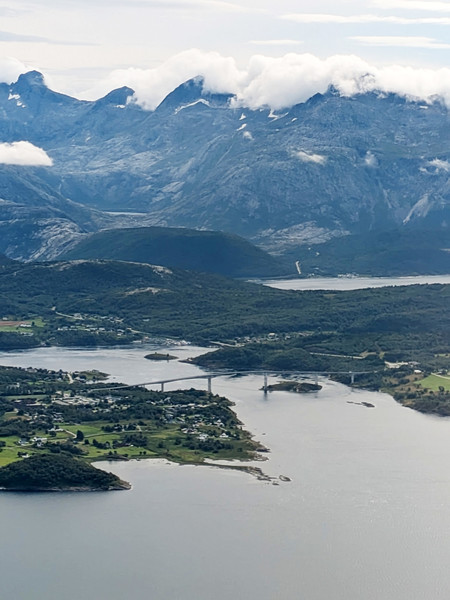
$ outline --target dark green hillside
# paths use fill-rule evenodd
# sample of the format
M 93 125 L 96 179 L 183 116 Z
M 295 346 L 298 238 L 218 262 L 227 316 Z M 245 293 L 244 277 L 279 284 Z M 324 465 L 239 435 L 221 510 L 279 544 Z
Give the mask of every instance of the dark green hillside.
M 421 395 L 413 388 L 424 374 L 437 373 L 447 378 L 450 350 L 450 285 L 421 285 L 348 291 L 285 291 L 208 274 L 136 263 L 113 261 L 76 261 L 44 264 L 18 263 L 0 268 L 0 349 L 26 348 L 43 344 L 91 346 L 95 345 L 124 344 L 150 336 L 176 337 L 200 343 L 215 341 L 239 343 L 197 360 L 203 366 L 239 369 L 363 371 L 369 379 L 359 380 L 361 384 L 395 390 L 395 396 L 414 408 L 420 398 L 420 410 L 450 415 L 450 401 L 438 385 L 438 397 L 432 388 Z M 395 374 L 383 376 L 384 361 L 409 363 Z
M 4 266 L 5 265 L 10 265 L 14 262 L 13 261 L 2 254 L 0 254 L 0 267 Z
M 0 332 L 0 347 L 3 347 L 1 336 L 15 336 L 21 340 L 67 345 L 77 343 L 84 345 L 114 343 L 114 336 L 107 336 L 108 332 L 132 330 L 136 336 L 150 335 L 171 336 L 202 342 L 210 340 L 225 340 L 268 333 L 333 331 L 363 334 L 374 332 L 420 333 L 439 332 L 446 335 L 450 330 L 449 312 L 450 286 L 440 285 L 385 288 L 347 292 L 303 292 L 285 291 L 211 275 L 134 263 L 111 261 L 77 261 L 60 263 L 24 264 L 17 263 L 0 271 L 0 318 L 43 320 L 45 325 L 22 333 Z M 97 328 L 101 335 L 96 339 L 91 328 Z M 14 343 L 8 338 L 8 349 Z M 125 335 L 123 342 L 130 339 Z
M 313 274 L 334 276 L 345 273 L 354 273 L 375 276 L 393 276 L 431 274 L 450 274 L 450 229 L 437 231 L 411 230 L 395 230 L 384 232 L 374 232 L 337 238 L 320 245 L 301 246 L 286 253 L 285 258 L 291 262 L 295 260 L 300 260 L 303 275 Z
M 122 481 L 115 475 L 98 469 L 82 461 L 63 454 L 57 455 L 34 455 L 25 460 L 16 462 L 0 469 L 0 487 L 8 490 L 27 491 L 34 491 L 91 490 L 129 489 L 129 485 Z
M 68 252 L 60 257 L 64 259 L 103 259 L 133 261 L 219 274 L 232 277 L 264 276 L 268 277 L 294 273 L 272 256 L 238 236 L 220 232 L 176 228 L 146 227 L 137 228 L 108 230 L 89 235 Z

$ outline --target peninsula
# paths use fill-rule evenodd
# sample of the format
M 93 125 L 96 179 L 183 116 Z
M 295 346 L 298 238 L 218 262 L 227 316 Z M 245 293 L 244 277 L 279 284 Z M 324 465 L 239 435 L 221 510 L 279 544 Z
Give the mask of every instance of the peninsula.
M 202 464 L 208 459 L 229 459 L 250 460 L 258 457 L 258 452 L 266 450 L 243 428 L 232 408 L 232 403 L 226 398 L 195 389 L 164 392 L 149 391 L 145 387 L 96 382 L 93 378 L 98 372 L 85 372 L 71 373 L 30 368 L 0 367 L 0 468 L 0 487 L 19 489 L 124 489 L 124 483 L 112 478 L 98 479 L 99 471 L 88 464 L 98 460 L 126 461 L 131 459 L 164 458 L 179 463 Z M 26 467 L 13 467 L 17 461 L 25 463 Z M 30 478 L 33 471 L 35 478 Z

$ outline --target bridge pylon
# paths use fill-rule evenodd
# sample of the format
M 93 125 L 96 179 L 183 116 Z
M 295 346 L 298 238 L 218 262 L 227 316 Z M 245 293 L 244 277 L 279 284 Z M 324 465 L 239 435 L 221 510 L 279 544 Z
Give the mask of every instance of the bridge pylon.
M 268 378 L 267 373 L 264 373 L 264 379 L 263 388 L 264 394 L 267 394 L 268 388 Z

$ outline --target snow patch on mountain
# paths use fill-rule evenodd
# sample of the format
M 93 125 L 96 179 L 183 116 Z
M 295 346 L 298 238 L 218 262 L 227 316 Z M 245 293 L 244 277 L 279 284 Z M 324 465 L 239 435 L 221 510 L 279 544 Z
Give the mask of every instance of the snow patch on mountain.
M 177 114 L 181 111 L 199 104 L 202 104 L 206 106 L 210 106 L 210 102 L 202 98 L 195 101 L 181 106 L 175 109 L 175 114 Z
M 450 162 L 446 160 L 442 160 L 436 158 L 436 159 L 432 160 L 427 163 L 427 166 L 432 167 L 434 167 L 437 171 L 441 171 L 450 172 Z
M 402 223 L 406 224 L 414 217 L 420 217 L 422 218 L 426 216 L 431 209 L 434 203 L 430 199 L 429 194 L 425 194 L 420 200 L 416 202 L 409 212 L 407 216 Z
M 366 156 L 365 154 L 364 162 L 367 167 L 374 168 L 378 166 L 378 161 L 376 157 L 371 151 L 367 151 Z
M 312 163 L 320 165 L 325 165 L 327 161 L 327 157 L 322 155 L 310 152 L 300 150 L 294 152 L 295 157 L 299 159 L 301 162 L 308 163 Z

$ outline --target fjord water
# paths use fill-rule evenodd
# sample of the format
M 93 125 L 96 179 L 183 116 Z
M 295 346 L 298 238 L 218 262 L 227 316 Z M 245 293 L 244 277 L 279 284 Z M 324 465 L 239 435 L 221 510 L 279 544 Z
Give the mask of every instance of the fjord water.
M 448 275 L 429 275 L 394 277 L 373 277 L 355 276 L 333 277 L 319 277 L 288 279 L 273 279 L 259 280 L 267 286 L 288 290 L 354 290 L 359 289 L 409 285 L 432 284 L 450 284 L 450 274 Z
M 301 600 L 414 600 L 447 598 L 450 586 L 450 420 L 422 415 L 402 407 L 385 394 L 353 391 L 342 385 L 324 380 L 321 392 L 306 396 L 277 391 L 264 396 L 261 376 L 214 379 L 213 391 L 235 400 L 237 413 L 248 429 L 271 450 L 267 461 L 258 464 L 276 480 L 264 483 L 246 474 L 210 467 L 178 466 L 163 460 L 101 464 L 133 484 L 130 492 L 38 494 L 0 493 L 0 529 L 3 538 L 0 571 L 2 598 L 64 599 L 161 600 Z M 203 351 L 198 347 L 153 346 L 99 350 L 48 348 L 0 355 L 0 364 L 73 370 L 95 368 L 112 373 L 115 379 L 133 383 L 202 373 L 197 367 L 179 362 L 157 363 L 145 360 L 143 355 L 155 349 L 185 358 Z M 186 382 L 186 386 L 205 386 L 203 381 Z M 357 402 L 371 402 L 376 408 L 366 408 Z M 279 475 L 290 477 L 292 482 L 281 482 Z

